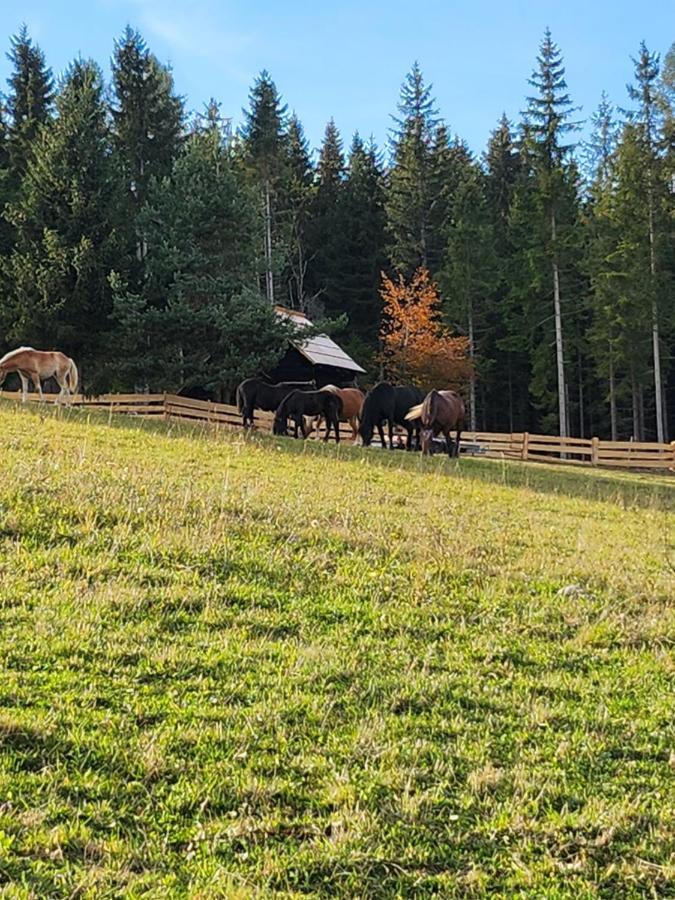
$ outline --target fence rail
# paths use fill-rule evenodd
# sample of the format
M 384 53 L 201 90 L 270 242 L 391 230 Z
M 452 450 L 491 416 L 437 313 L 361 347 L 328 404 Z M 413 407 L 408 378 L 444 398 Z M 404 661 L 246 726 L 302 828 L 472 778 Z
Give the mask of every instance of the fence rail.
M 583 466 L 658 470 L 675 472 L 675 441 L 668 443 L 601 440 L 597 438 L 574 438 L 526 433 L 463 432 L 463 439 L 471 445 L 473 450 L 487 457 Z M 226 404 L 197 400 L 170 394 L 107 394 L 90 398 L 79 394 L 71 398 L 72 405 L 147 418 L 158 418 L 234 428 L 242 428 L 241 417 L 236 407 Z M 272 432 L 273 413 L 256 412 L 256 429 L 265 432 Z M 341 423 L 340 429 L 341 439 L 350 440 L 353 433 L 348 423 Z M 21 392 L 0 391 L 0 398 L 20 401 Z M 45 401 L 56 403 L 57 395 L 45 394 Z M 39 400 L 38 395 L 31 393 L 28 400 L 35 402 Z

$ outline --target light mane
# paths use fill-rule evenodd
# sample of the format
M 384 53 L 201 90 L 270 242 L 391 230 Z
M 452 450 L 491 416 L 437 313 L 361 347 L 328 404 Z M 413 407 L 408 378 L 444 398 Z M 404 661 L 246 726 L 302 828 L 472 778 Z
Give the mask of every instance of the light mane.
M 23 346 L 9 352 L 3 356 L 0 360 L 0 365 L 12 360 L 15 356 L 23 352 L 27 351 L 31 351 L 35 352 L 32 347 Z

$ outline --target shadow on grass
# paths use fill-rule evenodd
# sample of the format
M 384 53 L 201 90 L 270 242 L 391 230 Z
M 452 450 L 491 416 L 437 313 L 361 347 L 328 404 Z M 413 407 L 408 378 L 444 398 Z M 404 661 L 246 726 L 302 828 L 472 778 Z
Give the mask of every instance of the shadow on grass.
M 0 400 L 0 408 L 40 417 L 53 416 L 80 423 L 104 424 L 117 429 L 141 431 L 150 434 L 218 439 L 247 440 L 260 447 L 269 447 L 285 454 L 328 458 L 337 462 L 366 464 L 393 471 L 444 474 L 451 478 L 517 488 L 581 499 L 611 502 L 627 508 L 653 508 L 675 511 L 675 479 L 671 473 L 644 473 L 609 470 L 574 469 L 554 464 L 463 457 L 458 461 L 442 456 L 423 458 L 417 453 L 360 448 L 343 441 L 338 447 L 333 443 L 297 440 L 253 432 L 243 436 L 241 432 L 197 422 L 171 422 L 89 409 L 70 409 L 32 405 L 21 407 L 14 401 Z

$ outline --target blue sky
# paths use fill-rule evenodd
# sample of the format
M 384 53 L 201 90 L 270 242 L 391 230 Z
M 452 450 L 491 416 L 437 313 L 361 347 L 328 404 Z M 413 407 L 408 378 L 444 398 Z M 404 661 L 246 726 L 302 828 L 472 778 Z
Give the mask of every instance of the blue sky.
M 594 110 L 604 87 L 618 106 L 627 105 L 625 87 L 640 40 L 664 55 L 675 38 L 675 0 L 653 0 L 647 5 L 626 0 L 594 0 L 471 2 L 452 0 L 307 2 L 200 0 L 188 3 L 168 0 L 3 0 L 4 47 L 24 20 L 58 75 L 77 54 L 96 59 L 108 74 L 113 40 L 128 23 L 140 30 L 157 56 L 172 66 L 177 87 L 191 109 L 199 110 L 210 95 L 221 101 L 223 113 L 239 123 L 252 80 L 263 67 L 270 71 L 290 108 L 298 112 L 313 148 L 319 145 L 327 119 L 333 116 L 347 144 L 355 129 L 384 143 L 402 79 L 417 58 L 428 81 L 432 81 L 440 110 L 453 133 L 461 135 L 475 152 L 481 152 L 502 110 L 513 120 L 522 108 L 539 41 L 547 24 L 564 53 L 569 89 L 574 102 L 583 107 L 582 118 Z M 0 64 L 0 79 L 3 87 L 10 67 L 3 54 Z

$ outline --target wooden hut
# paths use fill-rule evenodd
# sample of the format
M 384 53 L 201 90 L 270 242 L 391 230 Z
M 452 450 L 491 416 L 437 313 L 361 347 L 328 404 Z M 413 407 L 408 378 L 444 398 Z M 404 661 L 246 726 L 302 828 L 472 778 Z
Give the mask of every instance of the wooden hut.
M 365 370 L 359 365 L 327 335 L 319 335 L 303 341 L 292 341 L 284 356 L 273 370 L 267 373 L 271 381 L 306 381 L 314 379 L 320 388 L 329 383 L 341 386 L 351 384 L 360 375 L 365 374 Z M 278 315 L 290 318 L 299 326 L 311 327 L 312 323 L 303 313 L 276 305 L 275 310 Z

